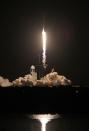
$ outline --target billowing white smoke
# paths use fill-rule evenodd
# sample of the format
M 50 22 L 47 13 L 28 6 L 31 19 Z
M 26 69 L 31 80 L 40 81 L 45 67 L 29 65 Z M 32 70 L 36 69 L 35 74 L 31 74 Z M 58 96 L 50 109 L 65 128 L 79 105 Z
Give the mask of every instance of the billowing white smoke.
M 65 77 L 61 75 L 57 75 L 59 74 L 56 72 L 52 72 L 48 74 L 39 80 L 35 79 L 34 78 L 31 74 L 25 75 L 24 77 L 20 77 L 17 79 L 11 82 L 7 79 L 4 78 L 0 76 L 0 86 L 5 87 L 12 86 L 16 86 L 20 87 L 25 86 L 31 86 L 29 87 L 35 86 L 39 86 L 37 87 L 41 86 L 45 87 L 46 86 L 50 87 L 64 85 L 64 86 L 69 85 L 71 85 L 72 82 L 68 79 Z
M 36 84 L 36 79 L 35 81 L 31 74 L 27 74 L 29 75 L 25 75 L 24 77 L 20 77 L 14 81 L 13 80 L 13 85 L 16 86 L 35 86 Z
M 1 87 L 5 87 L 12 86 L 12 84 L 9 80 L 4 78 L 1 76 L 0 77 L 0 85 Z
M 57 75 L 59 74 L 56 72 L 52 72 L 48 74 L 42 78 L 40 78 L 42 79 L 37 81 L 37 85 L 41 86 L 41 85 L 45 86 L 49 86 L 49 87 L 62 85 L 66 86 L 67 85 L 71 85 L 71 81 L 69 80 L 65 77 L 61 75 Z
M 32 76 L 33 75 L 28 74 L 30 75 L 25 75 L 25 77 L 20 77 L 14 81 L 13 80 L 13 85 L 16 86 L 45 86 L 43 87 L 47 86 L 50 87 L 64 85 L 64 86 L 69 85 L 71 85 L 71 81 L 65 77 L 61 75 L 57 75 L 59 74 L 56 72 L 52 72 L 48 74 L 39 80 L 34 80 Z

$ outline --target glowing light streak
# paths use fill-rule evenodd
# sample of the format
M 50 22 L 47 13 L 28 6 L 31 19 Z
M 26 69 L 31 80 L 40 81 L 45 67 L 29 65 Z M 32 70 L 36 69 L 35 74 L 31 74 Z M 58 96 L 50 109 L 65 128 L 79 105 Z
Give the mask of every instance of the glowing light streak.
M 38 114 L 40 115 L 35 115 L 29 116 L 33 119 L 36 119 L 40 121 L 41 123 L 41 131 L 46 131 L 46 124 L 53 119 L 56 119 L 60 117 L 58 114 L 53 115 L 49 114 L 43 114 L 45 115 L 41 114 L 42 115 Z
M 46 68 L 46 40 L 47 40 L 46 36 L 46 32 L 45 32 L 43 27 L 42 35 L 43 47 L 42 59 L 43 67 Z

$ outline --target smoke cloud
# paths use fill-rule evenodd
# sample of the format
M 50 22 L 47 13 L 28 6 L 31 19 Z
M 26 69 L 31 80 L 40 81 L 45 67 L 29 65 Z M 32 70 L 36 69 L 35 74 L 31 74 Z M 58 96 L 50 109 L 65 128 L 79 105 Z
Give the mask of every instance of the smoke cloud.
M 68 79 L 65 77 L 61 75 L 57 75 L 59 74 L 56 72 L 52 72 L 48 74 L 42 78 L 40 79 L 42 80 L 37 80 L 37 85 L 39 86 L 43 85 L 44 86 L 50 86 L 48 87 L 56 86 L 65 85 L 63 86 L 70 85 L 71 85 L 72 82 Z
M 33 87 L 31 86 L 36 86 L 40 87 L 41 86 L 45 87 L 46 86 L 50 87 L 63 85 L 64 86 L 73 84 L 72 83 L 72 82 L 64 76 L 60 75 L 59 76 L 57 72 L 52 72 L 48 74 L 39 80 L 34 80 L 32 76 L 33 75 L 28 74 L 30 75 L 25 75 L 25 77 L 20 77 L 14 81 L 13 80 L 13 85 L 16 86 L 30 86 Z
M 13 84 L 13 86 L 35 86 L 36 84 L 36 80 L 33 79 L 32 75 L 28 74 L 28 75 L 23 76 L 25 77 L 20 77 L 12 82 Z
M 3 78 L 4 77 L 0 76 L 0 86 L 2 87 L 6 87 L 15 86 L 13 87 L 17 86 L 20 87 L 25 86 L 34 87 L 32 86 L 44 87 L 49 86 L 47 87 L 59 86 L 64 85 L 62 86 L 71 85 L 72 84 L 71 80 L 68 79 L 64 76 L 60 75 L 56 72 L 53 72 L 49 73 L 43 77 L 39 80 L 35 79 L 34 78 L 31 74 L 25 75 L 24 77 L 20 77 L 17 79 L 11 82 L 10 83 L 9 79 Z
M 7 87 L 12 86 L 12 84 L 9 80 L 4 78 L 1 76 L 0 77 L 0 86 L 3 87 Z

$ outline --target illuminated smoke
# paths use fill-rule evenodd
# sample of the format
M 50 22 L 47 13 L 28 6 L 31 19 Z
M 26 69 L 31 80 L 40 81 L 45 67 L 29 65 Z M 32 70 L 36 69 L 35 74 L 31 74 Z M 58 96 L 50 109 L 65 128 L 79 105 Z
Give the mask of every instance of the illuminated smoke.
M 36 86 L 41 87 L 39 86 L 43 87 L 41 86 L 45 87 L 48 86 L 49 87 L 60 86 L 60 85 L 64 86 L 68 85 L 72 85 L 72 84 L 71 80 L 67 79 L 65 76 L 61 75 L 60 75 L 56 72 L 53 72 L 49 73 L 39 80 L 33 78 L 35 77 L 30 74 L 23 76 L 25 77 L 20 77 L 12 82 L 13 84 L 13 86 L 21 86 L 19 87 L 24 86 L 30 86 L 31 87 Z
M 48 74 L 39 80 L 37 80 L 37 84 L 35 85 L 40 86 L 45 86 L 43 87 L 47 86 L 50 87 L 63 85 L 62 86 L 70 85 L 73 83 L 71 81 L 64 76 L 60 75 L 56 72 L 52 72 Z
M 25 86 L 34 87 L 32 86 L 43 87 L 47 87 L 45 86 L 51 87 L 60 86 L 60 85 L 64 86 L 68 85 L 72 85 L 72 81 L 66 78 L 65 76 L 61 75 L 60 75 L 56 72 L 53 71 L 49 73 L 43 77 L 39 80 L 37 80 L 37 73 L 35 72 L 31 72 L 31 74 L 28 74 L 23 77 L 20 77 L 15 80 L 11 82 L 10 83 L 9 79 L 4 78 L 0 76 L 0 86 L 2 87 L 6 87 L 15 86 L 13 87 L 17 86 L 20 87 Z
M 12 83 L 8 80 L 10 79 L 3 78 L 1 75 L 0 77 L 0 86 L 3 87 L 7 87 L 12 86 Z
M 44 29 L 43 27 L 42 35 L 43 47 L 42 59 L 43 67 L 46 68 L 46 31 L 45 33 Z

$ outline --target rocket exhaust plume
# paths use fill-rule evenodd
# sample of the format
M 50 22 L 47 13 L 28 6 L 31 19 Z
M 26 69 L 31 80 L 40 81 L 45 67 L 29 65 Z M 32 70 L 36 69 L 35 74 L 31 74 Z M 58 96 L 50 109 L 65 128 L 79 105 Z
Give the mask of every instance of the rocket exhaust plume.
M 46 36 L 46 32 L 45 32 L 43 27 L 42 36 L 43 48 L 42 59 L 43 67 L 46 68 L 46 40 L 47 40 Z

